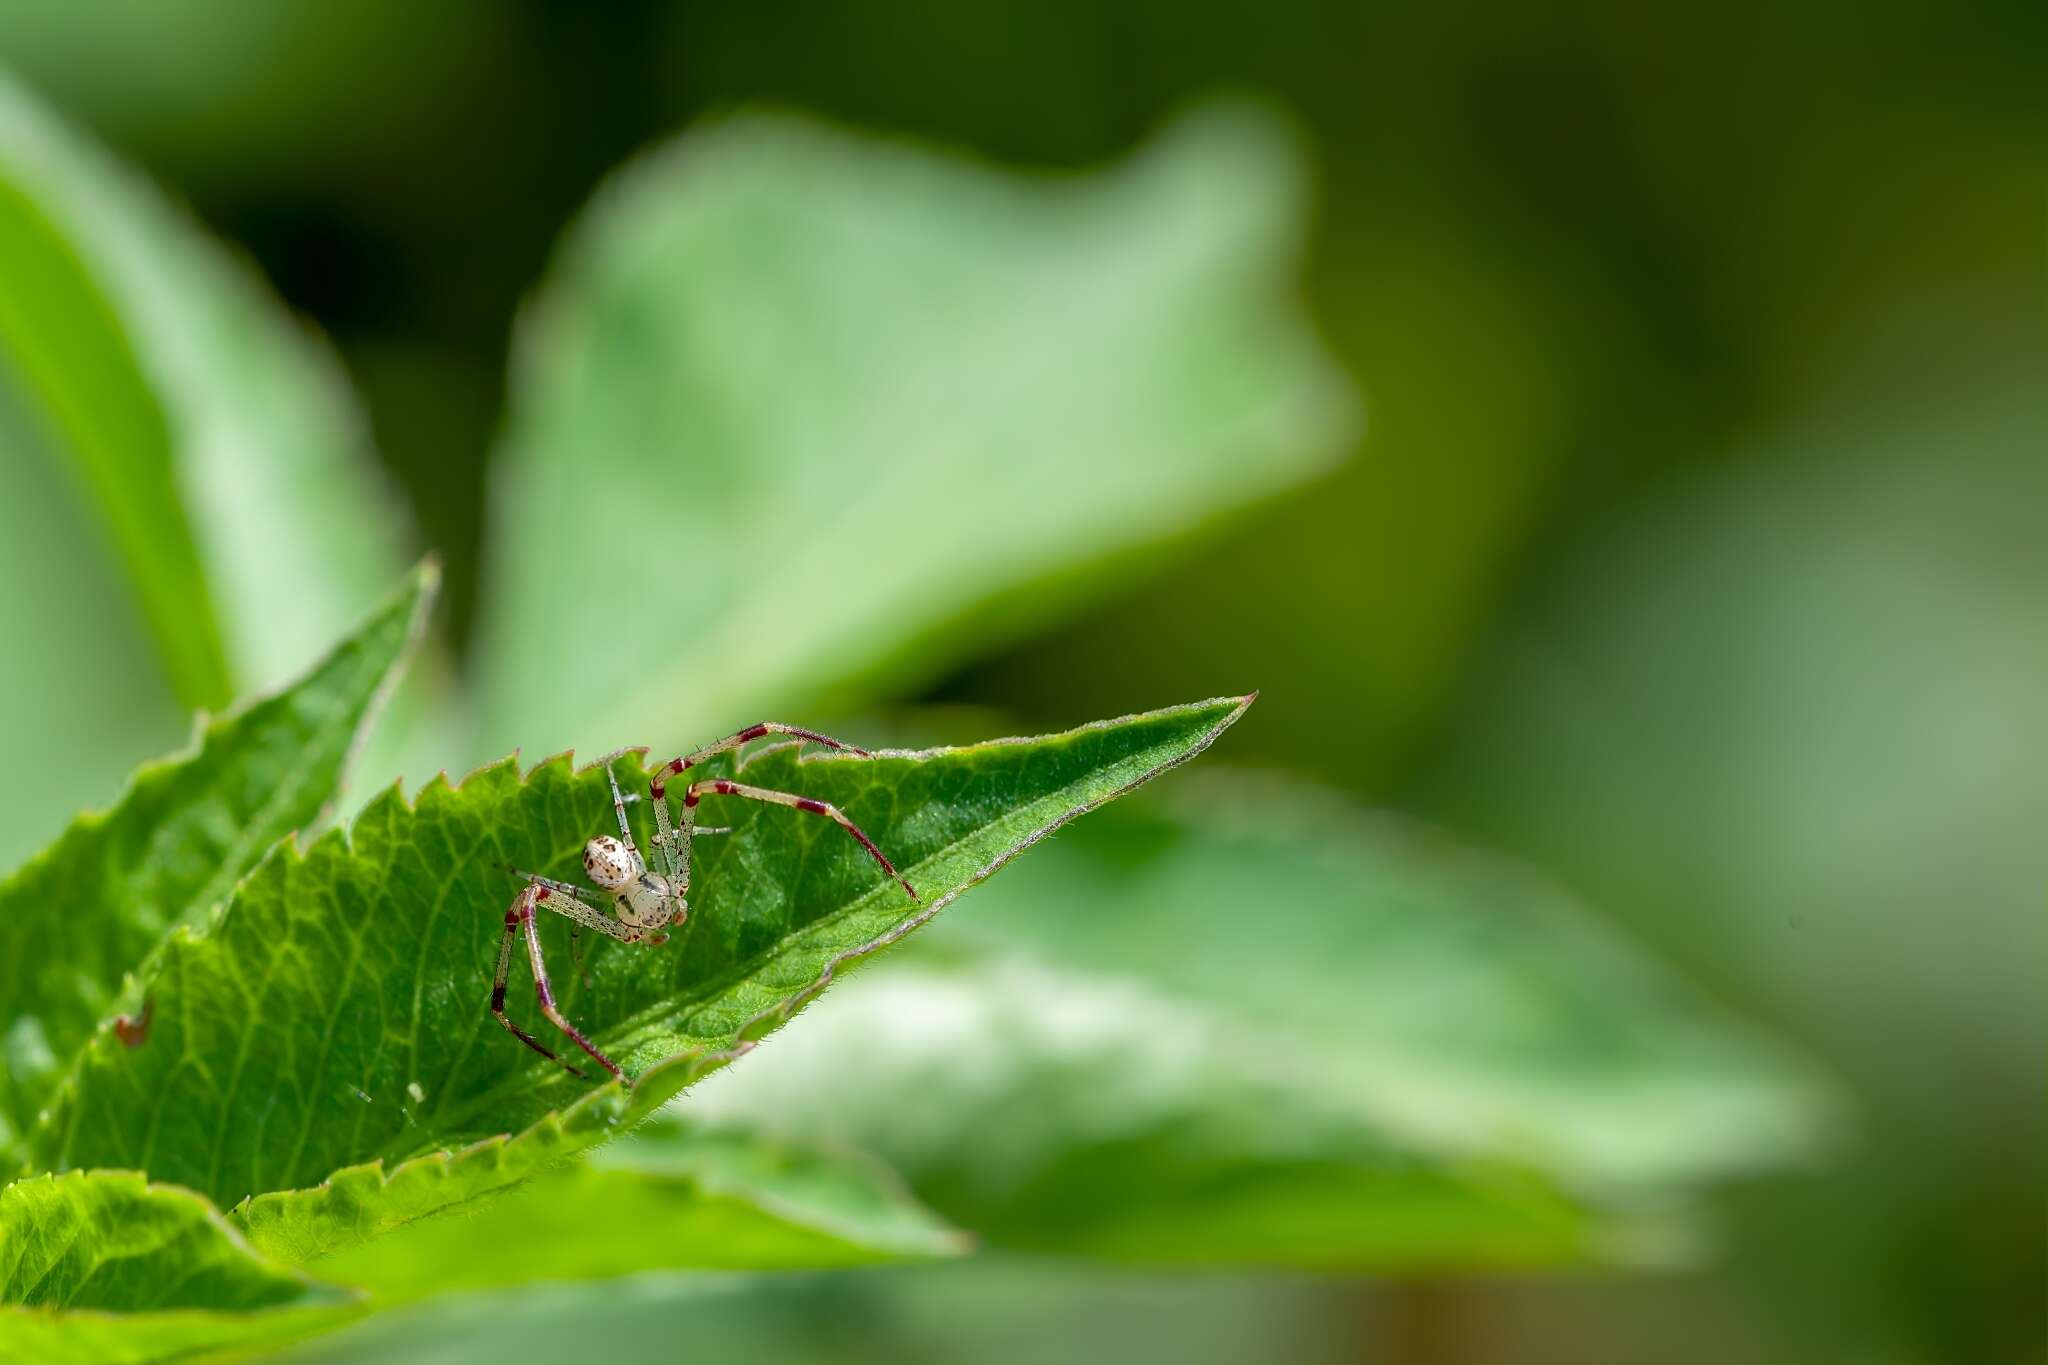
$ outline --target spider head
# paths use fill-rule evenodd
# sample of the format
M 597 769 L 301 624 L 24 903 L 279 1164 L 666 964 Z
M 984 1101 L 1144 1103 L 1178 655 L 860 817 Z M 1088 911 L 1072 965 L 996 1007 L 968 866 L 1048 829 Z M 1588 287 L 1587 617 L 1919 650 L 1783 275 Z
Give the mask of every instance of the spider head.
M 637 855 L 618 839 L 610 836 L 598 836 L 588 841 L 584 851 L 584 866 L 592 881 L 606 890 L 617 891 L 628 885 L 641 870 Z

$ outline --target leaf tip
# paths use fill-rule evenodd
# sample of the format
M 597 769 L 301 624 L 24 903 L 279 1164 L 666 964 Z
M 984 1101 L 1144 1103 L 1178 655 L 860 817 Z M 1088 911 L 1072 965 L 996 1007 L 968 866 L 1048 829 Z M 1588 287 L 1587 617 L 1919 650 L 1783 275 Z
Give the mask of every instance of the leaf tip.
M 424 635 L 434 606 L 437 602 L 443 579 L 443 570 L 438 553 L 429 553 L 414 566 L 400 595 L 410 599 L 406 632 L 400 655 L 410 654 Z

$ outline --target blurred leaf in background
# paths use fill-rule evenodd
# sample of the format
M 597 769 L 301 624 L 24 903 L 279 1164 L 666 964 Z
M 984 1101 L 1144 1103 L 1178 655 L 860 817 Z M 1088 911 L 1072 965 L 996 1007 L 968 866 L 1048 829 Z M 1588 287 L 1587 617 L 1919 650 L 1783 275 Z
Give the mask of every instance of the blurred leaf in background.
M 1464 823 L 1566 871 L 1737 1001 L 1833 1058 L 1870 1111 L 1855 1155 L 1825 1184 L 1774 1183 L 1744 1204 L 1745 1244 L 1786 1290 L 1824 1303 L 1785 1307 L 1827 1336 L 1884 1331 L 1935 1356 L 1957 1341 L 1968 1359 L 2006 1359 L 2040 1329 L 2041 1224 L 1995 1232 L 2008 1209 L 2048 1207 L 2044 988 L 2048 988 L 2048 855 L 2039 836 L 2048 788 L 2048 559 L 2040 551 L 2048 496 L 2048 344 L 2017 326 L 2007 346 L 1979 351 L 1941 313 L 1920 317 L 1903 356 L 1882 345 L 1863 373 L 1903 366 L 1894 385 L 1863 389 L 1780 434 L 1762 454 L 1644 501 L 1632 518 L 1570 548 L 1500 647 L 1438 770 L 1435 803 Z M 1507 799 L 1538 780 L 1561 798 L 1541 805 Z M 1945 362 L 1931 364 L 1923 347 L 1940 338 Z
M 1932 1362 L 2039 1358 L 2048 1245 L 2042 1210 L 2038 819 L 2039 559 L 2042 234 L 2012 188 L 2039 184 L 2048 8 L 2009 0 L 1946 9 L 1833 1 L 1651 15 L 1612 0 L 1557 11 L 1391 2 L 1360 7 L 1029 4 L 830 7 L 309 4 L 284 11 L 210 1 L 99 14 L 23 6 L 0 15 L 0 49 L 69 110 L 176 185 L 339 339 L 374 414 L 385 460 L 461 587 L 518 571 L 478 560 L 492 452 L 518 469 L 530 396 L 494 441 L 508 321 L 571 213 L 623 156 L 730 102 L 763 98 L 1041 168 L 1121 157 L 1174 109 L 1221 84 L 1294 111 L 1323 171 L 1309 221 L 1308 306 L 1373 416 L 1360 459 L 1265 500 L 1171 558 L 1121 545 L 1062 600 L 1000 597 L 938 629 L 939 697 L 999 706 L 1039 728 L 1225 685 L 1266 687 L 1238 747 L 1525 853 L 1640 932 L 1723 1001 L 1791 1034 L 1855 1091 L 1862 1153 L 1716 1200 L 1734 1219 L 1719 1269 L 1609 1285 L 1087 1282 L 1001 1263 L 748 1292 L 657 1283 L 478 1305 L 396 1327 L 375 1345 L 500 1360 L 612 1339 L 803 1352 L 1034 1358 L 1341 1358 Z M 30 724 L 8 728 L 9 826 L 26 847 L 183 729 L 140 604 L 34 393 L 8 372 L 7 454 L 41 455 L 0 500 L 7 540 L 0 626 L 35 648 L 0 665 L 0 688 Z M 782 695 L 845 703 L 930 683 L 916 633 L 826 659 L 779 635 Z M 516 485 L 490 511 L 495 547 L 586 567 L 638 541 L 640 505 L 568 527 Z M 603 578 L 639 628 L 667 591 L 695 592 L 726 531 L 694 526 L 652 573 Z M 592 658 L 576 602 L 559 622 L 494 621 L 479 676 L 499 667 L 504 639 Z M 896 545 L 816 500 L 779 516 L 880 557 Z M 726 665 L 692 650 L 676 705 L 724 704 Z M 1153 995 L 1195 985 L 1172 955 L 1125 971 Z M 616 193 L 585 216 L 534 316 L 559 292 Z M 814 376 L 775 366 L 743 415 L 783 415 L 781 392 Z
M 30 397 L 44 398 L 53 417 L 53 442 L 78 463 L 147 601 L 177 595 L 152 615 L 173 682 L 188 705 L 223 706 L 237 690 L 272 685 L 331 641 L 398 573 L 405 521 L 371 474 L 363 420 L 331 355 L 271 298 L 261 282 L 128 171 L 44 113 L 13 83 L 0 87 L 0 169 L 11 189 L 12 225 L 7 349 Z M 60 272 L 64 292 L 39 295 L 21 287 L 36 282 L 54 291 Z M 80 336 L 81 315 L 93 318 L 94 331 Z
M 374 1241 L 365 1241 L 318 1261 L 320 1276 L 375 1292 L 384 1306 L 452 1290 L 614 1278 L 651 1272 L 813 1269 L 953 1257 L 971 1249 L 973 1241 L 917 1203 L 889 1168 L 861 1154 L 771 1140 L 745 1131 L 702 1132 L 674 1122 L 644 1126 L 594 1153 L 588 1161 L 547 1171 L 500 1200 L 459 1208 L 448 1216 L 415 1220 Z
M 1195 1277 L 1078 1271 L 1042 1261 L 978 1257 L 956 1264 L 853 1275 L 779 1277 L 771 1281 L 724 1276 L 641 1276 L 602 1285 L 538 1286 L 394 1312 L 358 1331 L 299 1348 L 290 1359 L 319 1362 L 434 1362 L 438 1365 L 500 1365 L 561 1360 L 598 1341 L 628 1357 L 660 1357 L 686 1342 L 691 1353 L 812 1365 L 892 1359 L 1050 1365 L 1079 1360 L 1172 1360 L 1193 1365 L 1223 1365 L 1276 1358 L 1325 1365 L 1356 1361 L 1375 1345 L 1374 1322 L 1358 1320 L 1329 1280 L 1295 1276 L 1232 1277 L 1212 1270 Z
M 1696 1000 L 1536 880 L 1420 832 L 1369 821 L 1326 796 L 1269 779 L 1209 772 L 1079 827 L 978 899 L 975 913 L 852 982 L 816 1009 L 833 1024 L 777 1044 L 749 1067 L 686 1097 L 681 1113 L 849 1142 L 887 1157 L 938 1210 L 999 1246 L 1161 1263 L 1263 1263 L 1403 1270 L 1668 1261 L 1689 1252 L 1678 1212 L 1707 1181 L 1815 1158 L 1840 1108 L 1810 1071 Z
M 6 453 L 6 495 L 0 498 L 0 556 L 5 562 L 7 590 L 0 593 L 0 629 L 13 646 L 0 652 L 0 697 L 6 701 L 7 724 L 0 728 L 0 768 L 23 779 L 0 785 L 0 865 L 11 866 L 55 835 L 79 808 L 106 804 L 117 792 L 121 774 L 146 754 L 168 752 L 188 736 L 191 723 L 166 680 L 136 594 L 117 558 L 107 549 L 105 526 L 76 482 L 47 449 L 40 416 L 26 405 L 14 376 L 0 372 L 0 445 Z
M 478 679 L 484 711 L 484 748 L 610 744 L 622 735 L 706 735 L 765 714 L 928 680 L 970 652 L 1012 639 L 1118 587 L 1165 544 L 1332 466 L 1356 421 L 1348 391 L 1288 302 L 1306 185 L 1293 145 L 1267 117 L 1223 107 L 1187 118 L 1125 167 L 1087 179 L 1021 179 L 786 118 L 746 117 L 699 129 L 640 161 L 600 192 L 521 326 Z
M 89 738 L 104 731 L 116 773 L 156 746 L 175 706 L 217 708 L 245 691 L 276 685 L 325 646 L 397 576 L 406 521 L 366 464 L 362 419 L 333 361 L 253 278 L 138 178 L 53 118 L 9 79 L 0 85 L 0 378 L 5 388 L 10 480 L 24 491 L 23 534 L 5 543 L 26 650 L 9 649 L 10 697 L 56 715 L 7 727 L 8 768 L 53 774 L 0 853 L 34 847 L 64 804 L 97 804 L 109 794 L 93 765 L 56 764 L 37 747 L 53 733 Z M 103 588 L 106 558 L 121 564 L 129 602 Z M 124 640 L 143 625 L 156 660 Z

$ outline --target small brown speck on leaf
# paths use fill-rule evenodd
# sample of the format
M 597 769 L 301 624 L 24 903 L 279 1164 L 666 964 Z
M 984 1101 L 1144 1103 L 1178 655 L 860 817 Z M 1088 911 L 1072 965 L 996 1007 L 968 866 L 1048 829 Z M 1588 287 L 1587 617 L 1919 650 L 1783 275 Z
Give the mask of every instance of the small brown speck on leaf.
M 141 1046 L 146 1042 L 153 1017 L 153 1000 L 145 999 L 139 1018 L 124 1014 L 117 1016 L 113 1023 L 113 1029 L 116 1035 L 125 1046 L 131 1049 Z

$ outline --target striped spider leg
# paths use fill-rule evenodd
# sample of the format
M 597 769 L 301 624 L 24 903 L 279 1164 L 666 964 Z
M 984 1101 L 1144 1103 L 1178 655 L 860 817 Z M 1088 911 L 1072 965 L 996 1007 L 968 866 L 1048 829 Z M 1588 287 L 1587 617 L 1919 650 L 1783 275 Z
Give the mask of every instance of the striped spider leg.
M 664 927 L 687 919 L 693 837 L 716 832 L 696 825 L 697 805 L 707 795 L 732 796 L 785 806 L 830 819 L 847 832 L 916 903 L 917 892 L 866 834 L 831 803 L 723 779 L 706 779 L 684 789 L 680 824 L 671 821 L 665 779 L 764 735 L 783 734 L 867 758 L 868 752 L 812 731 L 775 723 L 762 723 L 656 768 L 649 784 L 658 829 L 654 841 L 666 873 L 652 872 L 635 845 L 618 784 L 606 767 L 621 836 L 600 835 L 587 842 L 584 852 L 585 871 L 612 900 L 609 913 L 584 901 L 582 888 L 531 873 L 518 872 L 527 882 L 508 910 L 493 986 L 491 1010 L 498 1022 L 519 1040 L 581 1078 L 587 1074 L 517 1026 L 503 1010 L 515 937 L 524 934 L 536 991 L 543 1015 L 615 1078 L 625 1080 L 620 1068 L 561 1014 L 554 1001 L 535 921 L 535 911 L 543 907 L 570 919 L 577 929 L 592 929 L 624 943 L 657 946 L 667 941 Z
M 869 752 L 808 729 L 766 721 L 742 730 L 723 740 L 658 766 L 650 779 L 649 794 L 655 810 L 657 832 L 654 841 L 680 898 L 688 896 L 691 840 L 697 832 L 696 807 L 705 795 L 728 795 L 783 805 L 833 820 L 862 845 L 891 878 L 899 882 L 914 903 L 918 894 L 871 839 L 833 804 L 722 779 L 698 781 L 684 790 L 682 823 L 672 827 L 666 798 L 667 778 L 681 775 L 698 764 L 769 734 L 792 736 L 799 745 L 810 741 L 863 758 L 872 757 Z
M 503 1008 L 515 938 L 523 932 L 538 1000 L 544 1016 L 615 1077 L 624 1079 L 619 1067 L 560 1013 L 554 999 L 535 920 L 535 909 L 544 907 L 571 920 L 577 931 L 589 928 L 627 944 L 666 942 L 662 927 L 687 915 L 682 898 L 662 876 L 649 872 L 635 845 L 616 779 L 607 767 L 621 837 L 602 835 L 590 839 L 584 850 L 585 871 L 609 895 L 612 905 L 609 913 L 586 903 L 578 886 L 527 872 L 515 872 L 527 882 L 507 912 L 491 997 L 491 1011 L 499 1023 L 522 1042 L 581 1078 L 587 1074 L 513 1023 Z

